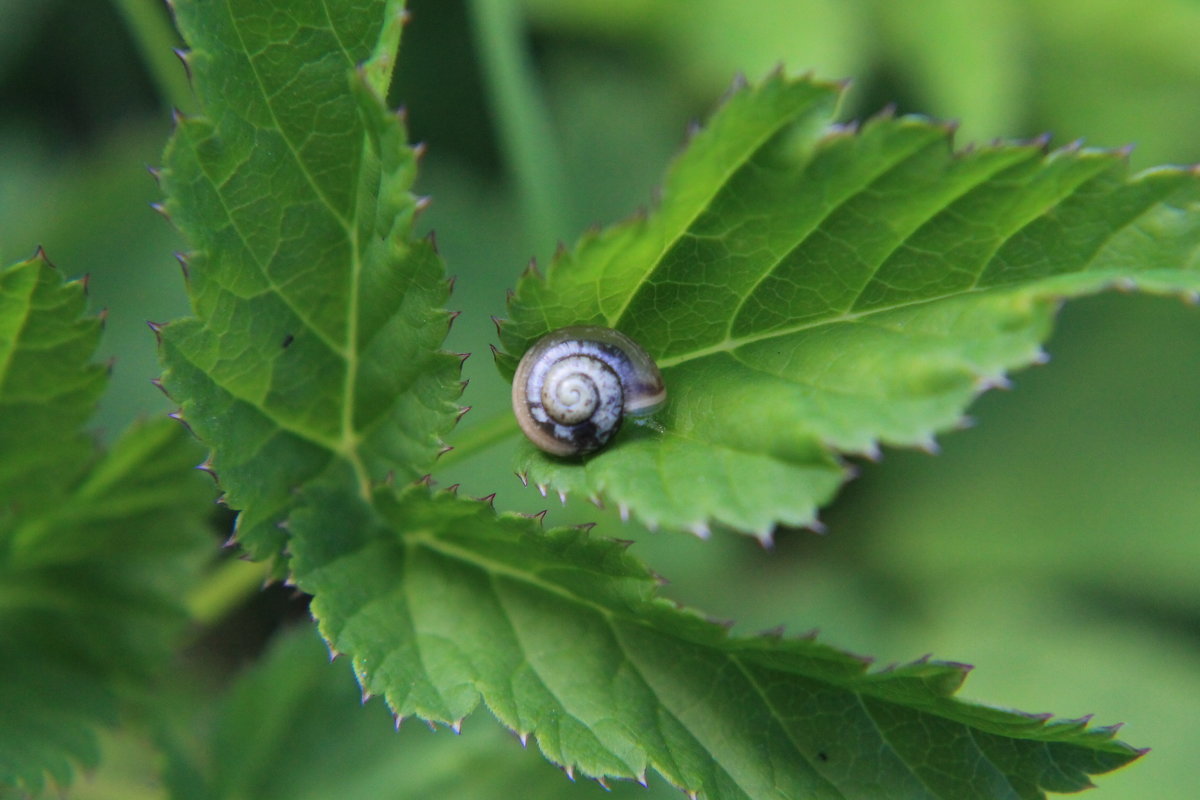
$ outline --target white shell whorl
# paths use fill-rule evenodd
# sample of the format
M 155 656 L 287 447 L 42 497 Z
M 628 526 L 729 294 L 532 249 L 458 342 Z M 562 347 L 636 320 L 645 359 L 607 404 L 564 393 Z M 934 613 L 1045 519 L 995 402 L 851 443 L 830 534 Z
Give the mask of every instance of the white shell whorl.
M 659 371 L 645 351 L 625 335 L 611 329 L 594 326 L 576 326 L 557 330 L 540 339 L 522 357 L 514 377 L 512 395 L 514 411 L 525 434 L 540 448 L 555 455 L 566 456 L 585 454 L 602 448 L 620 428 L 624 414 L 649 414 L 665 401 L 665 390 Z

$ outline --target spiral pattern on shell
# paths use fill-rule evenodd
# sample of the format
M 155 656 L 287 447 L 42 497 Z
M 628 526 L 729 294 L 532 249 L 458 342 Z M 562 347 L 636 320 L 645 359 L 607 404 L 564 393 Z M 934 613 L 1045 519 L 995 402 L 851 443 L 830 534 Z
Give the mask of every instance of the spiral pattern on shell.
M 645 351 L 625 335 L 611 329 L 594 326 L 577 326 L 558 330 L 545 336 L 524 354 L 514 377 L 512 396 L 514 411 L 524 433 L 542 450 L 560 456 L 579 455 L 595 451 L 606 445 L 620 428 L 625 414 L 647 414 L 659 407 L 665 399 L 665 390 L 659 371 Z

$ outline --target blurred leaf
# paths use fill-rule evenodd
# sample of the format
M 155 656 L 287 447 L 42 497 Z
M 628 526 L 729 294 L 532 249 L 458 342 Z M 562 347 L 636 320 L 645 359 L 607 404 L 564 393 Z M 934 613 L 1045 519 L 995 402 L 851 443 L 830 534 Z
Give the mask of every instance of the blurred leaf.
M 0 80 L 4 77 L 14 59 L 21 55 L 34 39 L 33 34 L 37 33 L 41 19 L 53 10 L 55 3 L 51 0 L 31 3 L 27 0 L 0 0 L 0 49 Z
M 563 491 L 605 496 L 653 523 L 703 532 L 711 520 L 767 537 L 776 523 L 807 524 L 844 477 L 833 451 L 873 454 L 881 443 L 932 447 L 933 433 L 959 425 L 962 410 L 979 392 L 1004 381 L 1004 372 L 1036 361 L 1060 300 L 1126 282 L 1151 291 L 1200 290 L 1200 182 L 1191 171 L 1163 169 L 1129 178 L 1122 154 L 1070 149 L 1046 155 L 1039 145 L 1010 145 L 953 153 L 946 128 L 918 119 L 874 119 L 857 132 L 823 127 L 837 92 L 830 86 L 776 77 L 732 96 L 674 166 L 657 213 L 588 237 L 553 263 L 547 276 L 529 272 L 520 282 L 501 336 L 508 353 L 518 357 L 542 334 L 566 325 L 596 324 L 619 328 L 644 346 L 662 368 L 669 395 L 660 434 L 630 426 L 611 448 L 579 461 L 557 459 L 528 446 L 517 467 L 533 482 Z
M 104 383 L 104 369 L 87 364 L 99 334 L 98 319 L 80 317 L 85 302 L 81 283 L 64 283 L 45 261 L 37 258 L 0 272 L 0 453 L 4 476 L 0 507 L 0 784 L 38 795 L 50 781 L 64 787 L 72 778 L 71 761 L 94 767 L 98 757 L 93 725 L 114 722 L 117 697 L 140 690 L 168 655 L 172 636 L 184 619 L 177 593 L 194 571 L 198 552 L 207 540 L 197 511 L 205 508 L 205 482 L 190 469 L 198 456 L 180 427 L 166 420 L 132 429 L 100 460 L 81 427 Z
M 154 335 L 146 328 L 146 320 L 166 320 L 186 312 L 186 297 L 172 252 L 181 248 L 177 232 L 148 206 L 160 195 L 145 165 L 159 159 L 166 123 L 158 119 L 136 121 L 113 130 L 92 148 L 65 156 L 21 139 L 0 140 L 0 149 L 6 156 L 0 170 L 0 251 L 25 255 L 40 244 L 56 263 L 88 265 L 89 274 L 88 307 L 108 312 L 99 348 L 101 359 L 113 359 L 113 374 L 101 399 L 95 422 L 106 440 L 113 440 L 130 422 L 142 415 L 164 413 L 170 409 L 162 395 L 148 384 L 160 372 Z
M 705 93 L 723 85 L 735 74 L 760 74 L 781 64 L 795 71 L 811 70 L 830 76 L 849 76 L 861 73 L 870 60 L 870 43 L 865 21 L 869 18 L 859 4 L 826 0 L 744 0 L 736 4 L 717 0 L 692 0 L 684 5 L 670 0 L 574 0 L 568 4 L 553 0 L 524 0 L 534 22 L 578 35 L 609 36 L 626 46 L 639 40 L 656 50 L 665 52 L 682 67 L 681 72 Z
M 448 294 L 439 259 L 430 241 L 409 241 L 417 204 L 409 192 L 415 169 L 415 152 L 405 144 L 403 124 L 382 105 L 402 25 L 402 3 L 277 3 L 277 24 L 261 25 L 266 6 L 228 8 L 180 1 L 175 14 L 191 50 L 192 75 L 207 116 L 181 119 L 167 152 L 164 176 L 169 212 L 192 243 L 189 290 L 196 318 L 175 322 L 163 331 L 164 384 L 197 434 L 215 448 L 213 462 L 232 507 L 239 509 L 238 540 L 259 559 L 279 553 L 285 535 L 277 526 L 291 505 L 293 488 L 338 463 L 350 463 L 360 486 L 389 475 L 411 480 L 428 471 L 442 445 L 440 436 L 455 422 L 458 358 L 436 350 L 446 332 L 449 316 L 438 308 Z
M 806 639 L 730 639 L 722 627 L 655 597 L 654 576 L 625 552 L 621 543 L 589 537 L 586 527 L 541 531 L 535 521 L 518 515 L 495 516 L 488 506 L 414 488 L 400 495 L 381 488 L 371 505 L 334 485 L 305 490 L 307 504 L 291 517 L 293 564 L 299 587 L 314 594 L 313 610 L 332 649 L 349 653 L 366 692 L 385 695 L 395 713 L 457 724 L 483 700 L 501 720 L 523 735 L 533 734 L 548 759 L 586 775 L 638 778 L 652 767 L 677 786 L 719 797 L 1041 797 L 1044 790 L 1073 791 L 1088 785 L 1086 774 L 1112 769 L 1136 757 L 1135 751 L 1111 740 L 1111 731 L 960 703 L 951 697 L 967 672 L 961 665 L 923 661 L 867 676 L 864 661 Z
M 522 798 L 605 797 L 600 787 L 589 782 L 570 783 L 534 751 L 516 751 L 514 738 L 481 713 L 468 720 L 460 737 L 445 731 L 433 734 L 422 725 L 409 725 L 398 731 L 380 703 L 361 707 L 359 686 L 342 664 L 329 664 L 328 651 L 310 628 L 281 636 L 264 658 L 234 684 L 222 705 L 211 738 L 211 751 L 201 772 L 181 771 L 178 777 L 189 776 L 185 784 L 170 787 L 175 798 L 255 798 L 383 800 L 406 798 L 465 797 L 480 800 L 511 798 L 517 786 Z M 618 795 L 652 799 L 678 796 L 659 782 L 654 790 L 617 786 Z
M 102 366 L 89 364 L 100 335 L 101 319 L 82 316 L 86 303 L 83 282 L 65 283 L 40 253 L 36 258 L 0 271 L 0 451 L 7 456 L 0 461 L 0 509 L 37 512 L 58 501 L 93 458 L 93 444 L 82 429 L 105 385 L 105 372 Z
M 1200 592 L 1195 565 L 1200 562 L 1200 463 L 1196 446 L 1200 425 L 1200 332 L 1200 316 L 1194 308 L 1144 298 L 1102 297 L 1073 314 L 1065 335 L 1055 340 L 1053 368 L 1024 374 L 1018 392 L 993 396 L 979 406 L 977 431 L 947 440 L 943 458 L 928 459 L 897 453 L 867 475 L 875 501 L 855 509 L 859 524 L 877 538 L 866 553 L 870 562 L 914 583 L 938 582 L 952 575 L 1018 571 L 1029 580 L 1052 583 L 1069 593 L 1086 586 L 1099 593 L 1135 594 L 1152 603 L 1188 608 L 1200 616 Z M 946 503 L 946 496 L 966 498 L 968 502 Z
M 872 16 L 884 30 L 879 40 L 891 67 L 908 78 L 921 102 L 921 109 L 940 117 L 960 120 L 959 138 L 964 142 L 1023 134 L 1025 93 L 1029 84 L 1031 34 L 1028 15 L 1022 5 L 1008 0 L 920 0 L 903 3 L 876 0 L 871 4 Z
M 1200 48 L 1196 48 L 1196 35 L 1200 27 L 1200 5 L 1192 0 L 1152 0 L 1135 4 L 1120 0 L 1043 0 L 1028 4 L 1034 48 L 1030 83 L 1027 88 L 1039 122 L 1066 139 L 1086 136 L 1089 142 L 1111 145 L 1136 144 L 1135 154 L 1141 163 L 1200 161 L 1200 149 L 1195 132 L 1200 126 L 1200 104 L 1193 102 L 1200 82 Z

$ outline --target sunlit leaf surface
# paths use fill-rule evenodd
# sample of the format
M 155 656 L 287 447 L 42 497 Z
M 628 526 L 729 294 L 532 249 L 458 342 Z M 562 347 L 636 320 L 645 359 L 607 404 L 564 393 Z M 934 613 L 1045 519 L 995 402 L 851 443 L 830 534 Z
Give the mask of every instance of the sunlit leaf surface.
M 658 419 L 662 432 L 631 426 L 608 449 L 581 460 L 553 458 L 528 447 L 518 469 L 539 486 L 608 498 L 653 524 L 704 532 L 712 521 L 767 537 L 776 523 L 808 524 L 846 476 L 838 453 L 873 455 L 881 444 L 932 447 L 934 435 L 961 424 L 963 409 L 983 390 L 1004 383 L 1006 372 L 1036 362 L 1061 299 L 1116 286 L 1185 293 L 1200 290 L 1200 180 L 1194 170 L 1164 168 L 1129 177 L 1124 153 L 1070 148 L 1049 153 L 1040 142 L 954 151 L 949 127 L 918 118 L 874 118 L 859 128 L 830 126 L 837 87 L 777 76 L 735 92 L 674 164 L 656 212 L 584 239 L 552 264 L 546 276 L 530 272 L 520 282 L 501 336 L 510 355 L 517 357 L 541 334 L 569 324 L 598 324 L 619 328 L 644 346 L 662 367 L 670 399 Z

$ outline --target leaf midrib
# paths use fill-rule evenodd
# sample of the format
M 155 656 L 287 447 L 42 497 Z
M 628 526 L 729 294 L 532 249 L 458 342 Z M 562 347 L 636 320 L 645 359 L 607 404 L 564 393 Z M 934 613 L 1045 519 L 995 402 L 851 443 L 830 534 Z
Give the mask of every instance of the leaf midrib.
M 620 628 L 617 622 L 646 629 L 657 635 L 664 635 L 710 651 L 721 656 L 733 667 L 742 672 L 755 688 L 767 713 L 786 733 L 787 727 L 780 712 L 762 693 L 756 681 L 749 675 L 743 659 L 734 651 L 670 634 L 640 618 L 624 616 L 605 605 L 571 592 L 557 584 L 545 581 L 534 573 L 516 568 L 505 562 L 492 559 L 439 537 L 435 531 L 426 529 L 404 533 L 405 546 L 422 546 L 454 561 L 470 565 L 483 571 L 493 584 L 497 576 L 503 576 L 536 590 L 551 594 L 567 602 L 587 609 L 599 615 L 605 622 L 615 641 L 621 641 Z M 638 672 L 644 686 L 655 695 L 661 708 L 678 721 L 678 716 L 654 689 L 652 682 L 646 679 L 642 670 L 630 656 L 631 649 L 622 645 L 624 660 Z M 862 696 L 875 696 L 852 685 L 834 680 L 826 676 L 808 675 L 812 680 L 839 688 L 853 695 L 860 703 Z M 788 738 L 794 752 L 810 766 L 813 775 L 825 782 L 835 791 L 839 791 L 809 760 L 789 733 Z M 702 744 L 714 764 L 733 779 L 733 774 L 721 761 L 718 754 Z M 880 732 L 880 739 L 911 772 L 911 767 Z M 969 726 L 951 717 L 942 717 L 956 724 Z M 919 713 L 936 713 L 928 709 L 919 709 Z M 896 702 L 883 698 L 877 698 L 884 702 Z
M 534 589 L 552 594 L 572 604 L 586 608 L 599 615 L 605 622 L 614 641 L 621 642 L 620 628 L 616 620 L 648 629 L 659 635 L 665 634 L 641 619 L 623 617 L 606 606 L 565 590 L 556 584 L 546 582 L 535 574 L 517 569 L 506 563 L 483 557 L 467 549 L 445 541 L 431 530 L 409 532 L 404 535 L 407 546 L 422 546 L 452 560 L 473 566 L 483 571 L 492 587 L 498 606 L 503 607 L 503 602 L 495 588 L 496 577 L 503 576 Z M 621 645 L 623 659 L 638 674 L 642 684 L 655 696 L 660 708 L 679 724 L 706 751 L 713 765 L 727 775 L 735 785 L 741 786 L 730 770 L 721 760 L 718 753 L 705 746 L 662 699 L 654 689 L 651 681 L 647 680 L 642 669 L 630 656 L 632 650 L 627 646 Z M 539 675 L 539 682 L 566 713 L 570 714 L 568 707 Z M 510 615 L 505 611 L 504 616 L 519 645 L 520 637 Z M 654 765 L 655 760 L 642 744 L 638 747 L 647 757 L 647 761 Z M 767 703 L 769 714 L 778 721 L 780 715 Z M 734 655 L 712 647 L 733 663 Z M 590 729 L 586 722 L 571 714 L 584 727 Z M 534 673 L 538 674 L 532 663 L 526 659 Z M 693 645 L 704 646 L 694 642 L 688 642 Z M 613 757 L 620 757 L 610 752 Z
M 872 316 L 944 301 L 953 300 L 972 295 L 1005 291 L 1019 284 L 978 286 L 978 275 L 975 284 L 967 288 L 926 298 L 919 298 L 859 311 L 848 311 L 832 316 L 818 317 L 807 322 L 740 337 L 727 337 L 719 343 L 684 354 L 658 360 L 658 366 L 664 369 L 715 354 L 732 351 L 749 344 L 802 332 L 824 326 L 858 321 Z M 1109 232 L 1076 270 L 1049 274 L 1029 281 L 1026 285 L 1031 288 L 1040 282 L 1070 275 L 1078 276 L 1091 272 L 1089 267 L 1106 245 L 1161 204 L 1156 201 Z M 996 243 L 987 259 L 981 261 L 980 275 L 984 274 L 998 252 L 1017 235 L 1059 208 L 1064 200 L 1074 195 L 1077 185 L 1058 199 L 1043 212 L 1026 220 Z M 887 261 L 886 257 L 876 264 L 872 275 Z M 889 252 L 890 254 L 902 246 L 908 237 Z M 1101 273 L 1092 272 L 1093 276 L 1100 278 Z
M 226 1 L 226 7 L 238 41 L 275 128 L 306 182 L 341 226 L 346 236 L 351 258 L 346 326 L 346 340 L 341 352 L 347 366 L 342 391 L 341 437 L 334 444 L 325 446 L 344 457 L 351 464 L 356 476 L 360 494 L 365 498 L 370 494 L 370 476 L 359 450 L 361 439 L 354 426 L 355 399 L 359 368 L 358 345 L 359 300 L 363 267 L 362 254 L 359 247 L 358 228 L 354 222 L 357 217 L 359 192 L 353 192 L 351 214 L 345 217 L 325 194 L 282 125 L 240 28 L 240 20 Z M 354 64 L 333 21 L 326 3 L 322 0 L 321 7 L 348 69 L 354 69 Z M 364 131 L 351 185 L 357 186 L 362 176 L 361 170 L 368 137 Z M 291 308 L 295 310 L 282 291 L 276 288 L 276 294 Z M 260 266 L 260 270 L 273 287 L 275 283 Z M 309 327 L 324 338 L 310 321 Z

